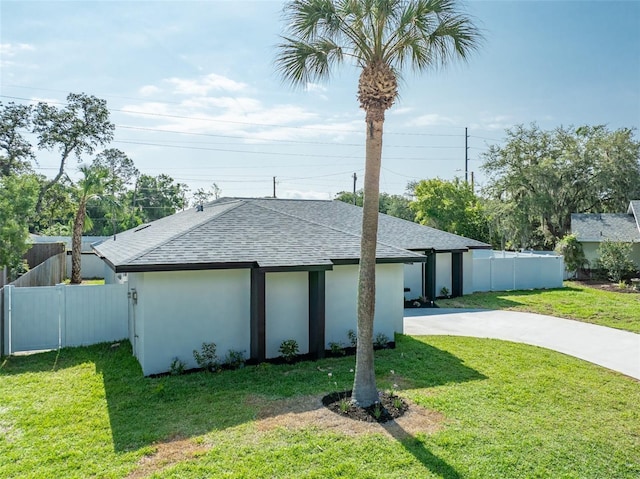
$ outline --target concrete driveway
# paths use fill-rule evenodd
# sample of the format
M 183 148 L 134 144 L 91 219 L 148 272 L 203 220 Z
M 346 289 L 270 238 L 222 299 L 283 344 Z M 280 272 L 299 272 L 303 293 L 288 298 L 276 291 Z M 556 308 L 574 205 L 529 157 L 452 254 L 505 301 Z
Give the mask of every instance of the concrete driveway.
M 478 310 L 434 308 L 432 309 L 405 309 L 404 320 L 404 333 L 410 335 L 450 335 L 500 339 L 538 346 L 561 352 L 614 370 L 640 380 L 640 335 L 634 333 L 586 323 L 537 314 L 495 310 Z

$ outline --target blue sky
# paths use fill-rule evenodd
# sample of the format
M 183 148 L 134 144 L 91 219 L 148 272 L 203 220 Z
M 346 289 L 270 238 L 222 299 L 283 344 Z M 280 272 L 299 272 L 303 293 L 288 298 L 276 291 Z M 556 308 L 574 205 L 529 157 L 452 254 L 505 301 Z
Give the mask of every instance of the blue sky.
M 264 196 L 272 194 L 272 176 L 276 176 L 278 197 L 332 198 L 339 191 L 352 189 L 352 174 L 364 175 L 364 121 L 356 99 L 357 69 L 345 64 L 327 83 L 310 85 L 305 89 L 293 89 L 282 83 L 273 68 L 274 47 L 282 30 L 282 2 L 264 1 L 1 1 L 0 6 L 0 100 L 22 102 L 42 100 L 62 103 L 68 92 L 84 92 L 106 99 L 117 128 L 113 146 L 126 152 L 144 174 L 166 173 L 195 189 L 217 183 L 225 196 Z M 548 130 L 561 125 L 606 124 L 612 128 L 640 126 L 640 1 L 467 1 L 463 5 L 486 35 L 484 44 L 468 63 L 417 75 L 407 71 L 400 86 L 401 98 L 386 116 L 381 190 L 402 194 L 408 181 L 436 177 L 448 179 L 464 175 L 464 127 L 469 129 L 469 170 L 475 172 L 478 185 L 483 185 L 480 154 L 503 139 L 505 128 L 533 122 Z M 53 177 L 57 163 L 56 155 L 39 152 L 39 171 Z M 71 176 L 77 166 L 74 159 L 69 166 Z

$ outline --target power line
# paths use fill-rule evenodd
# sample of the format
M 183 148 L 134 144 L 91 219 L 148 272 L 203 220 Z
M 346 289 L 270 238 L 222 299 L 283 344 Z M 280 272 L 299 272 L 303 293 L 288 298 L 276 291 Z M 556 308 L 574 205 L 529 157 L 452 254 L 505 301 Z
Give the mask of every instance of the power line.
M 276 124 L 265 123 L 245 122 L 233 120 L 223 120 L 180 115 L 167 114 L 109 108 L 109 112 L 117 112 L 136 115 L 140 115 L 156 117 L 183 119 L 229 124 L 237 124 L 251 126 L 258 126 L 274 128 L 294 129 L 299 130 L 350 133 L 361 133 L 361 130 L 349 130 L 341 128 L 326 128 L 302 126 L 296 126 Z M 442 137 L 460 137 L 460 134 L 444 134 L 399 132 L 387 131 L 386 135 Z M 1 98 L 25 101 L 36 104 L 37 100 L 32 99 L 7 95 L 0 95 Z M 58 101 L 50 101 L 46 103 L 61 105 L 66 105 L 66 103 Z

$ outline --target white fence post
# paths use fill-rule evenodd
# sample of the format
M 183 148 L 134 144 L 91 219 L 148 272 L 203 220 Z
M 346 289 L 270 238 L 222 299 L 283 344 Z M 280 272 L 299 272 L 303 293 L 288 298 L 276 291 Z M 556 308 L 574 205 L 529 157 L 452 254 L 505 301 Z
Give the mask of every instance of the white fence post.
M 8 316 L 8 355 L 12 355 L 12 290 L 13 286 L 8 284 L 5 288 L 7 292 Z

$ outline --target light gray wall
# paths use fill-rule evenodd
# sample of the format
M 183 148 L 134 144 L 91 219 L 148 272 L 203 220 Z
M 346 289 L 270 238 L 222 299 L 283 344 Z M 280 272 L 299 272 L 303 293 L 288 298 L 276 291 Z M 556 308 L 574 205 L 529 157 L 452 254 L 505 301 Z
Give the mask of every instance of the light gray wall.
M 266 349 L 266 358 L 274 358 L 280 356 L 279 347 L 283 340 L 293 339 L 297 341 L 300 354 L 305 354 L 309 352 L 309 305 L 308 282 L 308 272 L 275 272 L 266 274 L 265 284 L 266 304 L 266 329 L 265 333 Z
M 463 253 L 463 294 L 471 294 L 474 290 L 474 285 L 473 287 L 474 279 L 474 274 L 473 251 L 471 250 Z
M 250 351 L 250 270 L 235 270 L 156 272 L 130 274 L 129 287 L 137 289 L 138 301 L 134 309 L 137 338 L 137 355 L 145 375 L 168 371 L 172 358 L 177 357 L 186 363 L 187 368 L 198 367 L 193 356 L 193 349 L 200 350 L 203 342 L 216 342 L 218 357 L 223 358 L 230 349 L 244 351 L 247 358 Z
M 585 255 L 589 263 L 592 268 L 595 261 L 599 256 L 597 249 L 598 250 L 600 243 L 592 242 L 583 242 L 582 244 Z M 640 243 L 634 243 L 632 247 L 631 259 L 640 270 Z
M 82 279 L 105 278 L 105 274 L 104 261 L 93 252 L 83 252 L 81 256 L 81 275 Z M 66 261 L 66 270 L 69 277 L 71 275 L 72 261 L 72 256 L 67 254 Z
M 404 287 L 410 288 L 409 292 L 404 293 L 404 297 L 408 300 L 419 298 L 420 296 L 424 296 L 423 286 L 424 278 L 424 263 L 404 264 Z
M 451 294 L 452 288 L 452 253 L 436 253 L 436 281 L 435 292 L 436 296 L 440 296 L 442 287 L 446 287 Z
M 334 342 L 348 345 L 347 333 L 349 329 L 357 330 L 357 299 L 358 265 L 346 265 L 344 266 L 334 266 L 334 270 L 326 272 L 326 329 L 325 338 L 327 347 L 330 342 Z M 400 264 L 378 264 L 376 268 L 376 301 L 374 325 L 374 335 L 381 332 L 393 340 L 395 332 L 403 333 L 403 309 L 404 265 Z

